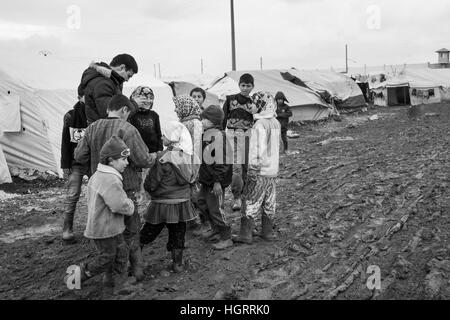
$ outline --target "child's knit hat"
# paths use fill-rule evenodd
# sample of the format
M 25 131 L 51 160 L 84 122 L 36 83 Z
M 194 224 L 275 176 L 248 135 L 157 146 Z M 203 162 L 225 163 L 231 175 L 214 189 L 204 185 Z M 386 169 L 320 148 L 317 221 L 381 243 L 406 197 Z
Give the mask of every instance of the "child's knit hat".
M 210 120 L 215 126 L 221 126 L 223 122 L 224 118 L 224 113 L 222 109 L 218 106 L 214 105 L 211 105 L 203 111 L 200 115 L 201 118 Z
M 117 159 L 123 157 L 128 157 L 130 154 L 130 150 L 123 140 L 118 136 L 112 136 L 103 146 L 101 149 L 100 154 L 100 159 L 101 163 L 106 163 L 106 162 L 109 157 L 113 159 Z

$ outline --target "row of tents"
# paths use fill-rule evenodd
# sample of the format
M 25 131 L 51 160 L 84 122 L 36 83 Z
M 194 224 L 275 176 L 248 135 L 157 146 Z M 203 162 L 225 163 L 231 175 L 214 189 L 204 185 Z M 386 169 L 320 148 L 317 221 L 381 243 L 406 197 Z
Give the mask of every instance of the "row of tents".
M 61 134 L 64 114 L 71 109 L 77 99 L 76 90 L 81 73 L 89 63 L 82 61 L 77 67 L 78 73 L 65 71 L 66 64 L 62 61 L 54 61 L 50 58 L 41 56 L 27 63 L 34 67 L 27 70 L 26 65 L 8 64 L 0 65 L 0 183 L 11 182 L 7 166 L 22 169 L 33 169 L 44 172 L 49 171 L 60 174 L 60 152 Z M 246 72 L 252 73 L 255 80 L 255 91 L 265 90 L 274 94 L 278 91 L 284 91 L 293 112 L 292 121 L 322 120 L 343 110 L 366 106 L 360 87 L 348 76 L 331 71 L 302 71 L 294 69 L 247 71 L 238 71 L 228 72 L 212 81 L 203 82 L 198 79 L 181 78 L 163 82 L 140 70 L 122 90 L 127 97 L 137 85 L 149 85 L 155 93 L 154 109 L 160 116 L 162 126 L 168 121 L 177 119 L 172 99 L 174 95 L 188 94 L 196 86 L 202 86 L 207 92 L 206 106 L 213 104 L 222 105 L 227 95 L 237 93 L 239 77 Z

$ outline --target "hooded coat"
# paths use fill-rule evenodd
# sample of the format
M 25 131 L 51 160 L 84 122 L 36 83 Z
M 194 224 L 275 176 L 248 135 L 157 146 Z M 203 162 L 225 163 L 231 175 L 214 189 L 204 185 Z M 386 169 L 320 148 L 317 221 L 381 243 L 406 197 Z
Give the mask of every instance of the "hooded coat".
M 107 110 L 110 100 L 114 95 L 122 93 L 122 89 L 124 80 L 119 74 L 112 70 L 108 64 L 101 62 L 94 65 L 102 67 L 111 71 L 110 77 L 107 77 L 95 68 L 90 66 L 83 72 L 80 84 L 78 88 L 78 94 L 85 97 L 85 107 L 87 122 L 89 124 L 99 119 L 107 118 Z

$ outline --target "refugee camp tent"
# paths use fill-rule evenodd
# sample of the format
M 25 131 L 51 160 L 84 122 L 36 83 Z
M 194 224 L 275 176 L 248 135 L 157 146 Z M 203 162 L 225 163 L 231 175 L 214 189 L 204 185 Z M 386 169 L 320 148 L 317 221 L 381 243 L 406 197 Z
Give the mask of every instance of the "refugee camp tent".
M 11 177 L 6 161 L 1 144 L 0 145 L 0 184 L 6 183 L 10 183 L 12 182 Z
M 376 82 L 371 84 L 371 88 L 375 97 L 374 104 L 380 106 L 413 105 L 436 103 L 443 101 L 450 100 L 450 69 L 434 69 L 424 68 L 422 69 L 406 69 L 397 74 L 387 74 L 384 81 Z
M 286 69 L 281 70 L 245 71 L 234 71 L 228 72 L 221 78 L 216 81 L 207 91 L 218 96 L 221 106 L 225 100 L 227 95 L 235 94 L 240 91 L 238 83 L 240 76 L 245 73 L 250 73 L 254 77 L 255 85 L 253 92 L 262 91 L 267 91 L 274 95 L 277 91 L 281 91 L 285 94 L 291 108 L 293 115 L 289 121 L 299 121 L 320 120 L 326 118 L 335 113 L 334 107 L 326 103 L 317 93 L 310 89 L 295 84 L 282 78 L 282 73 L 289 71 Z
M 298 70 L 293 68 L 284 73 L 284 78 L 295 83 L 297 78 L 302 81 L 307 87 L 318 93 L 328 102 L 330 97 L 338 110 L 359 108 L 365 106 L 365 101 L 363 93 L 357 83 L 352 79 L 344 74 L 331 71 L 324 71 L 314 70 L 314 71 Z

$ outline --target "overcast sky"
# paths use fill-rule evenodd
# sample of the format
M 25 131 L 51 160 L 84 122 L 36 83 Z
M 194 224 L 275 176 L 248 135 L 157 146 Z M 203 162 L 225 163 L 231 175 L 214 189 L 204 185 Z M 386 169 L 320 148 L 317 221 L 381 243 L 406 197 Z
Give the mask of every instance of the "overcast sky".
M 163 76 L 173 76 L 200 72 L 200 58 L 204 59 L 204 70 L 207 74 L 218 75 L 231 70 L 230 0 L 107 0 L 88 1 L 84 0 L 15 0 L 2 2 L 0 14 L 0 57 L 12 57 L 19 62 L 30 54 L 37 54 L 42 50 L 51 52 L 53 56 L 68 62 L 99 60 L 109 61 L 116 54 L 126 52 L 135 56 L 141 69 L 153 75 L 153 65 L 160 63 Z M 450 1 L 445 0 L 276 0 L 235 0 L 235 9 L 237 69 L 259 69 L 259 57 L 263 57 L 263 68 L 284 68 L 295 67 L 304 69 L 331 68 L 342 69 L 345 65 L 345 43 L 349 45 L 350 66 L 432 62 L 437 60 L 436 50 L 445 47 L 450 48 Z M 74 11 L 68 10 L 72 4 L 77 6 Z M 78 7 L 81 19 L 77 19 Z

